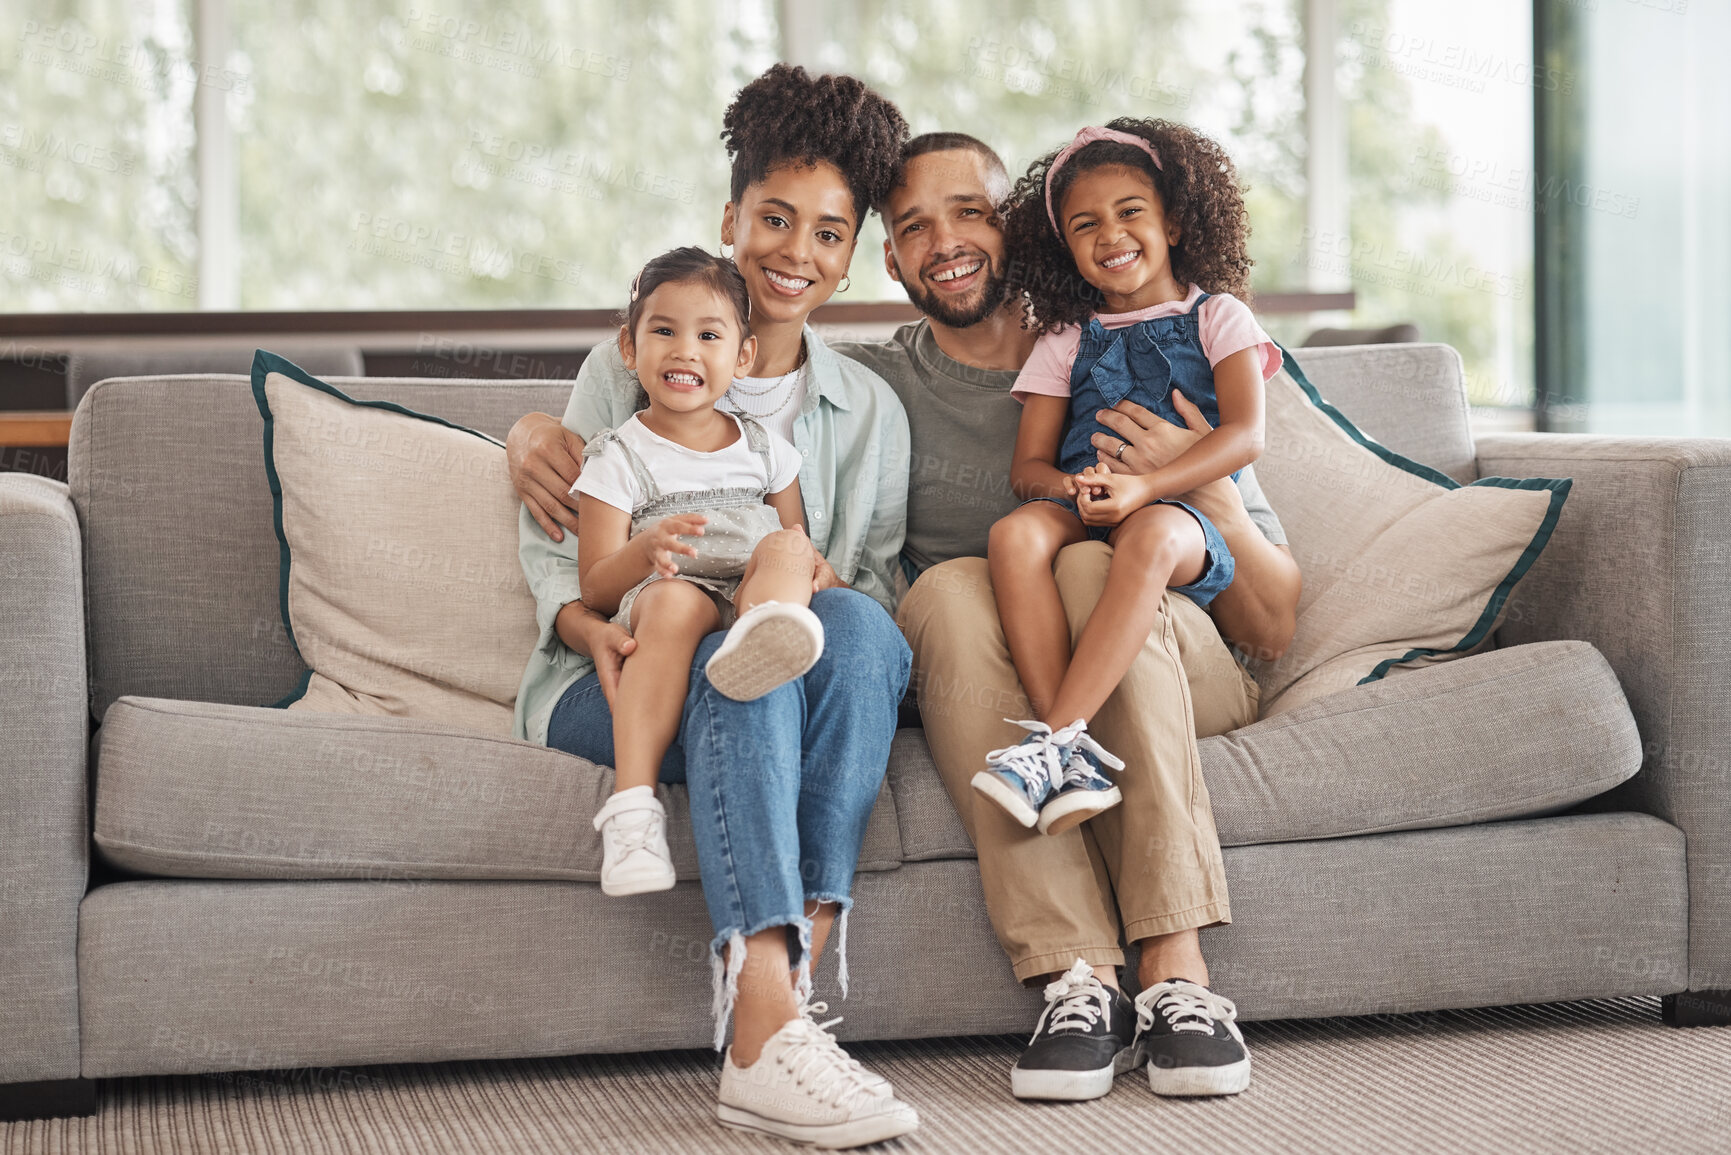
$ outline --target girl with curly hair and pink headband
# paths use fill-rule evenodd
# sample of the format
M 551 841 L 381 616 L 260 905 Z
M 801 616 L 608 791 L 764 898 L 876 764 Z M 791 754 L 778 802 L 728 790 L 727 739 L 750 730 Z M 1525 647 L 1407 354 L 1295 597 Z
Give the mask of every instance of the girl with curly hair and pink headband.
M 1040 336 L 1012 391 L 1023 404 L 1010 481 L 1024 503 L 991 528 L 987 557 L 1009 650 L 1036 717 L 1018 723 L 1030 732 L 1020 744 L 993 751 L 972 786 L 1024 824 L 1050 834 L 1069 829 L 1119 802 L 1120 791 L 1101 771 L 1124 765 L 1088 735 L 1087 724 L 1116 688 L 1153 626 L 1168 588 L 1205 606 L 1233 580 L 1234 559 L 1214 524 L 1175 496 L 1238 472 L 1257 458 L 1263 446 L 1264 382 L 1280 367 L 1280 352 L 1248 310 L 1247 216 L 1232 163 L 1218 144 L 1180 124 L 1120 118 L 1106 127 L 1085 127 L 1066 147 L 1035 162 L 1012 193 L 1005 221 L 1011 288 L 1025 295 Z M 1145 475 L 1098 462 L 1099 413 L 1128 400 L 1182 427 L 1173 392 L 1199 407 L 1214 429 L 1169 464 Z M 1087 540 L 1107 542 L 1114 551 L 1104 594 L 1074 643 L 1051 567 L 1062 547 Z

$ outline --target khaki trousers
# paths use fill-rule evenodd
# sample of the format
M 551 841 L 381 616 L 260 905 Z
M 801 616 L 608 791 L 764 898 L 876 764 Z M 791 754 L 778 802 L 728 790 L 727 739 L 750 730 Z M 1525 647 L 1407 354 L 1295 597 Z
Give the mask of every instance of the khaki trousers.
M 1096 739 L 1127 763 L 1115 776 L 1124 801 L 1088 822 L 1055 837 L 1024 828 L 969 785 L 991 749 L 1017 743 L 1026 733 L 1004 720 L 1032 716 L 1005 643 L 985 558 L 959 558 L 925 571 L 902 601 L 898 617 L 914 656 L 914 678 L 928 742 L 951 799 L 976 846 L 989 915 L 1019 980 L 1068 969 L 1078 956 L 1094 966 L 1123 966 L 1122 942 L 1228 922 L 1230 914 L 1220 848 L 1198 755 L 1196 741 L 1255 721 L 1258 689 L 1224 644 L 1208 614 L 1183 595 L 1167 592 L 1151 634 L 1120 685 L 1089 725 Z M 1061 551 L 1054 570 L 1075 641 L 1104 589 L 1112 549 L 1103 543 L 1084 542 Z

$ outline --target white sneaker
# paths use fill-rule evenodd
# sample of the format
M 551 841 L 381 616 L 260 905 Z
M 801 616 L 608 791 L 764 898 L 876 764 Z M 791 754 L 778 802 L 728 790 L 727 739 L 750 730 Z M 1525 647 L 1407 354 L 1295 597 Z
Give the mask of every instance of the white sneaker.
M 603 835 L 604 853 L 600 884 L 604 895 L 623 896 L 671 889 L 677 881 L 665 835 L 666 811 L 649 786 L 641 786 L 614 793 L 595 816 L 592 824 Z
M 849 1148 L 880 1142 L 912 1132 L 920 1123 L 914 1108 L 896 1098 L 888 1081 L 868 1071 L 846 1053 L 825 1028 L 841 1020 L 819 1025 L 813 1016 L 828 1009 L 822 1002 L 808 1005 L 766 1042 L 758 1060 L 747 1069 L 734 1066 L 731 1046 L 726 1053 L 720 1087 L 719 1120 L 731 1128 L 767 1134 L 827 1149 Z
M 712 686 L 724 696 L 737 701 L 752 701 L 809 671 L 823 653 L 824 635 L 821 621 L 807 606 L 771 601 L 753 606 L 740 616 L 706 664 L 705 671 Z

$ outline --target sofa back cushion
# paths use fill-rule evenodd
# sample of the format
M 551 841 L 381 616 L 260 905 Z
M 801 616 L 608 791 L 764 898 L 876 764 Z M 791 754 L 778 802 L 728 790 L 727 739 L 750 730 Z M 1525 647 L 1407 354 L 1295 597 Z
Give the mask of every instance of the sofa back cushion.
M 312 670 L 305 686 L 281 704 L 290 709 L 423 718 L 510 737 L 515 697 L 538 632 L 533 598 L 517 559 L 519 501 L 508 476 L 505 447 L 496 438 L 391 403 L 357 401 L 279 356 L 260 350 L 251 373 L 255 400 L 266 421 L 265 442 L 280 545 L 282 614 L 295 647 Z
M 70 445 L 69 481 L 83 527 L 93 712 L 98 719 L 120 694 L 252 705 L 274 704 L 295 690 L 306 672 L 281 622 L 278 549 L 262 446 L 262 421 L 247 377 L 233 374 L 109 379 L 94 386 L 79 403 Z M 1317 386 L 1364 431 L 1393 449 L 1464 482 L 1476 477 L 1458 354 L 1445 345 L 1297 349 L 1295 357 Z M 391 401 L 502 438 L 523 412 L 563 413 L 573 387 L 569 381 L 484 381 L 333 377 L 330 382 L 357 399 Z
M 275 703 L 298 688 L 306 672 L 282 624 L 279 591 L 279 548 L 272 522 L 272 499 L 263 457 L 263 423 L 247 377 L 222 375 L 113 379 L 101 382 L 83 397 L 73 423 L 68 477 L 83 529 L 93 714 L 98 718 L 123 694 L 259 706 Z M 517 418 L 529 411 L 561 413 L 570 396 L 570 381 L 469 381 L 345 378 L 332 382 L 355 398 L 389 401 L 503 438 Z
M 1356 684 L 1380 679 L 1394 666 L 1450 660 L 1485 644 L 1506 607 L 1507 597 L 1548 542 L 1571 485 L 1566 478 L 1481 478 L 1464 486 L 1439 471 L 1392 452 L 1367 436 L 1322 397 L 1289 354 L 1283 367 L 1267 384 L 1268 445 L 1257 468 L 1273 508 L 1280 515 L 1304 580 L 1295 636 L 1280 659 L 1251 664 L 1262 690 L 1261 714 L 1265 718 Z
M 1467 484 L 1479 477 L 1470 425 L 1461 358 L 1451 346 L 1440 344 L 1396 344 L 1294 349 L 1290 352 L 1312 384 L 1362 432 L 1396 453 L 1438 470 L 1457 482 Z
M 247 343 L 211 347 L 202 341 L 77 352 L 69 356 L 67 371 L 68 408 L 76 409 L 85 393 L 98 382 L 116 377 L 249 373 L 256 349 Z M 291 341 L 271 345 L 274 351 L 311 373 L 329 378 L 363 376 L 364 362 L 360 346 L 353 344 Z

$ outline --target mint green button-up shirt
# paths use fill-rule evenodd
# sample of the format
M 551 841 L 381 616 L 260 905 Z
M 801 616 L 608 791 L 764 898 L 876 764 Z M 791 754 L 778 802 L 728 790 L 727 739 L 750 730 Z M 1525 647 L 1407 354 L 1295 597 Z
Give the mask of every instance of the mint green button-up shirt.
M 831 351 L 809 326 L 804 330 L 808 390 L 793 426 L 793 443 L 803 457 L 799 477 L 809 536 L 842 580 L 894 612 L 894 573 L 905 534 L 911 435 L 903 406 L 877 373 Z M 561 607 L 580 598 L 576 534 L 567 532 L 563 542 L 554 543 L 524 507 L 519 510 L 519 557 L 538 612 L 539 637 L 520 684 L 514 717 L 515 736 L 545 745 L 551 712 L 567 688 L 594 669 L 592 660 L 565 647 L 553 629 Z M 635 375 L 624 366 L 616 339 L 594 349 L 581 366 L 562 423 L 587 442 L 603 429 L 618 427 L 636 411 L 639 386 Z

